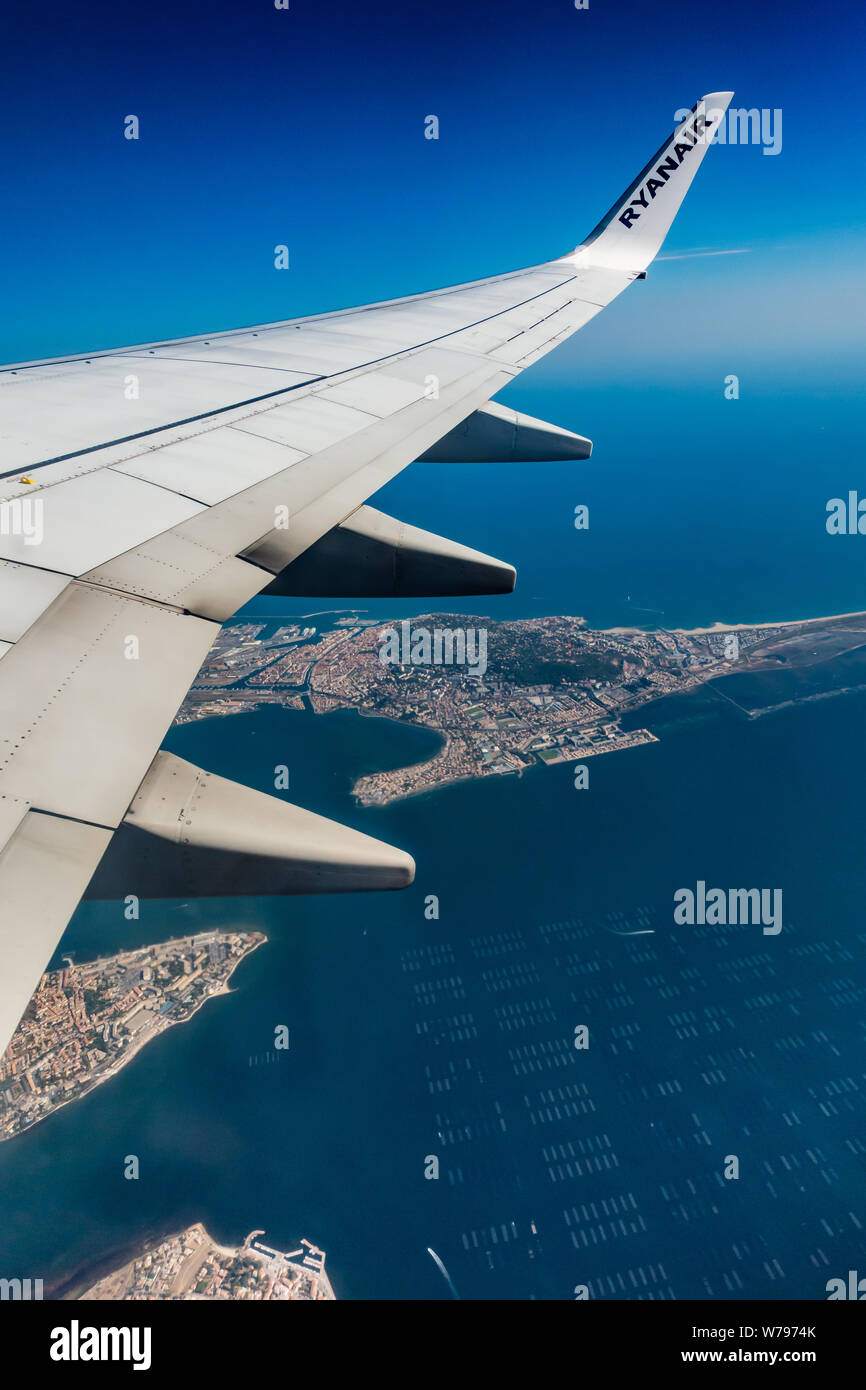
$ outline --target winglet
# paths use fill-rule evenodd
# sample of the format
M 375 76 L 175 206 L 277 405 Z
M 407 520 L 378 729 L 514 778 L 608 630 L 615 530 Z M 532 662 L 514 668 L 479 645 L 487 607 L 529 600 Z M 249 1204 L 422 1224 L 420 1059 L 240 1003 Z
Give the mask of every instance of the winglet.
M 733 92 L 718 92 L 702 97 L 642 170 L 584 242 L 566 259 L 637 272 L 644 270 L 657 254 L 733 96 Z

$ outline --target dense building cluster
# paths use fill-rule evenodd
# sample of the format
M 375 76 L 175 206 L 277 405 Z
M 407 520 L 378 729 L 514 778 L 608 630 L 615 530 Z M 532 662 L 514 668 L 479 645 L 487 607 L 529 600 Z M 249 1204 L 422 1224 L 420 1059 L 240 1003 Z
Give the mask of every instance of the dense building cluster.
M 325 1253 L 305 1239 L 297 1250 L 285 1254 L 255 1240 L 263 1232 L 252 1232 L 242 1246 L 235 1248 L 218 1245 L 201 1224 L 196 1224 L 99 1280 L 81 1296 L 83 1300 L 198 1300 L 313 1301 L 334 1300 L 334 1294 L 325 1270 Z
M 45 973 L 0 1063 L 0 1140 L 12 1137 L 68 1102 L 79 1098 L 126 1064 L 140 1047 L 171 1025 L 185 1021 L 209 998 L 226 990 L 228 980 L 240 961 L 266 939 L 261 933 L 209 932 L 165 942 L 76 965 L 68 958 L 63 968 Z
M 432 613 L 412 619 L 412 630 L 484 630 L 487 654 L 483 671 L 463 662 L 383 661 L 383 622 L 353 615 L 332 621 L 325 631 L 297 625 L 235 624 L 224 628 L 178 719 L 239 712 L 267 702 L 322 713 L 347 708 L 428 728 L 442 736 L 441 748 L 423 763 L 361 777 L 353 791 L 361 805 L 380 805 L 459 780 L 521 772 L 532 765 L 573 761 L 655 740 L 647 729 L 622 729 L 621 717 L 664 695 L 679 694 L 730 670 L 754 647 L 779 634 L 781 628 L 714 629 L 707 632 L 644 631 L 639 629 L 590 630 L 581 618 L 556 616 L 487 624 L 487 619 Z

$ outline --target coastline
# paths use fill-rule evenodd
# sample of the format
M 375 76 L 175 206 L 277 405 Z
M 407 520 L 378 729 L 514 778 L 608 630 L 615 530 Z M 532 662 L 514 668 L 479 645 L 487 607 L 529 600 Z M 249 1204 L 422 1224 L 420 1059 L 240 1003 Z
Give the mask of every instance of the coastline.
M 48 1296 L 51 1301 L 77 1301 L 88 1289 L 118 1271 L 125 1269 L 157 1248 L 166 1241 L 177 1238 L 187 1227 L 181 1225 L 177 1230 L 173 1227 L 162 1233 L 144 1236 L 126 1245 L 118 1247 L 113 1253 L 101 1255 L 97 1258 L 78 1267 L 74 1272 L 58 1277 L 54 1285 L 49 1285 L 50 1291 Z
M 584 618 L 572 615 L 562 615 L 591 635 L 599 637 L 647 637 L 655 634 L 686 638 L 712 637 L 728 633 L 764 633 L 767 641 L 782 640 L 782 633 L 820 632 L 834 624 L 866 621 L 866 609 L 846 613 L 784 620 L 773 622 L 735 623 L 716 622 L 706 627 L 653 627 L 623 626 L 589 629 Z M 225 711 L 209 711 L 205 718 L 221 717 L 222 713 L 251 712 L 266 705 L 287 708 L 289 700 L 301 699 L 309 712 L 320 715 L 350 709 L 358 716 L 388 721 L 438 735 L 440 747 L 429 757 L 400 769 L 402 773 L 411 774 L 447 756 L 456 735 L 412 718 L 400 717 L 358 704 L 340 704 L 336 701 L 317 709 L 310 696 L 309 669 L 303 686 L 287 687 L 285 691 L 269 690 L 266 698 L 261 698 L 261 692 L 248 689 L 234 691 L 242 698 Z M 381 773 L 365 773 L 355 781 L 350 790 L 353 804 L 360 809 L 382 809 L 404 801 L 492 775 L 522 775 L 532 764 L 506 768 L 494 774 L 470 770 L 381 796 L 359 787 L 359 783 L 385 775 Z M 733 672 L 721 670 L 712 673 L 706 672 L 686 682 L 678 693 L 684 695 L 704 685 L 711 687 Z M 621 745 L 608 748 L 584 748 L 580 756 L 596 756 L 607 752 L 624 751 Z M 645 702 L 648 707 L 672 692 L 665 691 L 649 697 Z
M 215 1240 L 202 1219 L 198 1219 L 156 1241 L 148 1240 L 145 1248 L 107 1269 L 82 1288 L 77 1280 L 77 1292 L 69 1291 L 68 1298 L 80 1301 L 124 1301 L 144 1298 L 165 1299 L 196 1299 L 200 1297 L 227 1297 L 218 1291 L 223 1280 L 218 1279 L 217 1290 L 201 1296 L 195 1281 L 214 1256 L 228 1263 L 228 1271 L 239 1259 L 252 1262 L 268 1273 L 264 1300 L 269 1300 L 274 1283 L 282 1283 L 287 1273 L 296 1281 L 299 1276 L 307 1280 L 313 1299 L 318 1300 L 320 1288 L 326 1301 L 335 1301 L 335 1295 L 325 1268 L 325 1252 L 304 1237 L 297 1250 L 286 1252 L 261 1244 L 258 1239 L 267 1233 L 263 1228 L 252 1229 L 240 1245 L 228 1246 Z M 154 1277 L 150 1276 L 148 1292 L 135 1283 L 135 1267 L 143 1258 L 161 1253 L 167 1262 L 157 1272 L 158 1287 L 154 1288 Z M 182 1241 L 185 1248 L 179 1253 L 168 1248 Z
M 235 1219 L 234 1214 L 235 1209 L 232 1205 L 231 1210 L 232 1219 L 229 1223 L 229 1203 L 225 1203 L 225 1207 L 221 1201 L 216 1201 L 212 1204 L 208 1202 L 208 1213 L 205 1225 L 211 1225 L 212 1221 L 219 1221 L 219 1228 L 225 1232 L 231 1232 L 238 1231 L 240 1237 L 242 1237 L 246 1229 L 245 1219 L 247 1215 L 246 1211 L 242 1211 L 239 1218 Z M 371 1278 L 370 1285 L 359 1283 L 354 1268 L 349 1267 L 347 1277 L 348 1287 L 351 1288 L 353 1295 L 357 1295 L 359 1287 L 363 1290 L 361 1296 L 374 1296 L 378 1291 L 375 1287 Z M 338 1228 L 340 1223 L 338 1218 L 333 1218 L 331 1227 L 323 1226 L 323 1237 L 321 1243 L 328 1248 L 334 1247 L 335 1254 L 339 1246 L 338 1235 L 334 1233 Z M 623 941 L 613 940 L 613 946 L 617 949 L 630 946 L 636 949 L 639 947 L 650 946 L 652 943 L 645 943 L 642 936 L 635 936 L 631 942 L 627 941 Z M 285 1199 L 280 1194 L 279 1199 L 280 1205 L 286 1210 L 281 1213 L 281 1225 L 284 1221 L 288 1226 L 292 1225 L 290 1208 L 291 1202 Z M 304 1201 L 298 1204 L 297 1210 L 303 1222 L 311 1224 L 309 1216 L 305 1214 L 309 1209 Z M 259 1215 L 259 1209 L 253 1209 L 248 1219 L 248 1224 L 252 1225 L 255 1219 L 266 1219 L 266 1225 L 269 1224 L 267 1218 Z M 471 1291 L 477 1295 L 483 1294 L 484 1290 L 480 1285 L 471 1285 Z M 454 1269 L 455 1278 L 458 1278 L 458 1284 L 461 1294 L 465 1292 L 463 1284 L 459 1279 L 459 1273 L 458 1269 Z M 173 1222 L 174 1228 L 178 1230 L 186 1225 L 185 1220 L 181 1219 Z M 350 1251 L 350 1260 L 347 1258 L 347 1265 L 350 1265 L 350 1261 L 357 1261 L 358 1258 L 354 1251 Z M 135 1086 L 136 1082 L 135 1076 L 131 1073 L 127 1080 L 128 1084 Z M 455 1225 L 454 1231 L 450 1233 L 455 1241 L 459 1239 L 459 1231 Z M 447 1250 L 443 1245 L 437 1248 L 442 1248 L 450 1267 L 451 1261 L 448 1257 Z M 86 1279 L 78 1280 L 79 1288 L 85 1287 Z M 564 916 L 566 913 L 557 911 L 549 915 L 553 916 Z M 488 792 L 489 799 L 498 800 L 497 792 L 493 792 L 492 798 Z M 462 800 L 462 794 L 458 791 L 455 795 L 455 800 Z M 173 1199 L 173 1194 L 167 1194 L 166 1203 Z M 271 1224 L 276 1228 L 277 1223 L 276 1219 L 271 1218 Z M 431 1236 L 432 1243 L 435 1247 L 437 1243 L 435 1236 Z M 194 1188 L 191 1195 L 194 1201 L 196 1194 Z M 50 1132 L 46 1132 L 46 1139 L 50 1139 Z M 96 1282 L 96 1275 L 89 1283 Z M 620 923 L 619 927 L 625 927 L 626 923 Z M 644 900 L 634 897 L 635 902 Z M 214 1015 L 206 1016 L 213 1021 Z M 417 1291 L 414 1285 L 412 1289 L 413 1294 Z M 243 982 L 240 989 L 245 989 Z M 274 1188 L 281 1194 L 281 1189 Z M 612 938 L 618 934 L 614 931 Z M 47 1284 L 46 1286 L 46 1297 L 48 1293 Z M 117 1264 L 122 1263 L 118 1258 Z M 366 943 L 363 950 L 367 950 Z M 498 906 L 501 899 L 496 902 Z M 274 1198 L 275 1204 L 278 1199 Z M 199 1212 L 193 1213 L 197 1216 Z M 255 974 L 258 976 L 258 969 Z M 186 1051 L 186 1046 L 184 1046 L 184 1051 Z M 518 791 L 515 787 L 514 792 Z M 28 1157 L 25 1153 L 24 1158 Z M 158 1219 L 159 1213 L 156 1214 Z M 667 742 L 666 738 L 663 742 Z M 521 824 L 525 823 L 521 820 Z M 288 1211 L 288 1215 L 284 1214 Z M 563 1263 L 567 1263 L 564 1259 Z M 289 1194 L 290 1197 L 294 1194 Z
M 660 626 L 649 630 L 682 635 L 708 635 L 728 631 L 755 631 L 767 628 L 773 629 L 806 626 L 858 618 L 866 618 L 866 610 L 857 610 L 840 614 L 824 615 L 819 617 L 777 621 L 771 620 L 752 623 L 723 623 L 718 621 L 709 627 L 672 628 Z M 618 626 L 614 628 L 596 629 L 596 631 L 621 634 L 641 632 L 646 632 L 646 628 Z
M 433 794 L 463 783 L 489 781 L 495 778 L 515 777 L 519 780 L 524 776 L 539 769 L 567 765 L 580 759 L 607 756 L 631 751 L 634 746 L 645 746 L 661 741 L 649 730 L 627 730 L 628 734 L 642 732 L 648 736 L 636 744 L 606 746 L 584 746 L 572 757 L 563 757 L 550 764 L 538 759 L 518 767 L 510 767 L 497 772 L 478 773 L 471 772 L 442 779 L 432 784 L 405 791 L 382 800 L 375 800 L 353 794 L 353 801 L 360 809 L 383 808 L 411 799 Z M 641 709 L 668 697 L 666 693 L 662 693 L 654 700 L 649 700 Z M 683 694 L 687 694 L 701 686 L 695 685 Z M 423 724 L 411 727 L 426 728 Z M 422 763 L 413 767 L 423 767 Z
M 211 1000 L 232 992 L 229 982 L 240 964 L 260 946 L 266 943 L 267 937 L 262 936 L 259 940 L 253 939 L 245 950 L 241 952 L 229 974 L 217 989 L 207 994 L 197 1002 L 188 1015 L 181 1019 L 164 1019 L 164 1025 L 142 1038 L 130 1044 L 108 1069 L 90 1079 L 89 1083 L 76 1095 L 63 1099 L 35 1119 L 23 1129 L 11 1134 L 0 1133 L 0 1143 L 12 1141 L 34 1130 L 38 1124 L 54 1115 L 67 1106 L 83 1099 L 104 1083 L 118 1075 L 148 1044 L 177 1026 L 190 1022 L 203 1006 Z M 96 960 L 105 960 L 111 957 L 97 957 Z

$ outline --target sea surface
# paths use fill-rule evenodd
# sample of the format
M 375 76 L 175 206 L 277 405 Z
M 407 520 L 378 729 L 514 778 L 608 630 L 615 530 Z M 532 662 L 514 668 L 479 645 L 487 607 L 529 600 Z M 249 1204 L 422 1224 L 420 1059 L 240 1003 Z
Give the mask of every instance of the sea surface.
M 303 1235 L 325 1248 L 337 1296 L 359 1298 L 452 1297 L 427 1248 L 442 1257 L 460 1297 L 569 1298 L 581 1283 L 596 1297 L 823 1297 L 826 1280 L 856 1265 L 863 1225 L 864 868 L 859 808 L 866 763 L 863 695 L 838 698 L 751 722 L 707 693 L 655 705 L 650 722 L 661 742 L 590 761 L 590 789 L 576 791 L 569 766 L 461 785 L 373 812 L 354 809 L 348 787 L 360 771 L 430 751 L 429 735 L 348 712 L 320 716 L 272 708 L 174 730 L 169 746 L 206 767 L 262 785 L 275 762 L 289 760 L 296 799 L 406 847 L 418 858 L 417 884 L 397 895 L 145 905 L 140 923 L 125 923 L 117 905 L 84 905 L 63 942 L 79 956 L 215 926 L 259 928 L 270 939 L 235 972 L 233 990 L 145 1048 L 119 1076 L 0 1149 L 3 1269 L 61 1282 L 140 1242 L 198 1219 L 222 1242 L 239 1242 L 254 1227 L 288 1249 Z M 782 888 L 785 926 L 777 937 L 757 927 L 675 927 L 672 893 L 701 879 L 709 885 Z M 290 1028 L 289 1051 L 273 1051 L 274 1028 Z M 141 1179 L 124 1180 L 124 1158 L 139 1157 Z M 589 1049 L 574 1048 L 577 1026 L 589 1026 Z M 424 913 L 430 894 L 438 899 L 438 920 Z M 735 1155 L 740 1177 L 721 1176 Z
M 570 1299 L 579 1285 L 602 1298 L 825 1298 L 825 1282 L 862 1263 L 864 1211 L 864 788 L 866 695 L 842 695 L 750 721 L 707 690 L 657 704 L 632 721 L 653 728 L 660 742 L 590 761 L 590 788 L 576 791 L 568 765 L 458 785 L 377 810 L 356 808 L 349 791 L 359 774 L 429 756 L 433 735 L 347 711 L 322 716 L 274 708 L 175 728 L 167 746 L 208 769 L 271 791 L 276 764 L 290 766 L 290 799 L 409 849 L 418 863 L 415 886 L 398 894 L 143 904 L 140 922 L 126 922 L 119 904 L 83 904 L 60 945 L 79 957 L 215 927 L 262 929 L 269 940 L 236 970 L 232 990 L 144 1049 L 120 1075 L 0 1149 L 0 1272 L 69 1290 L 145 1242 L 200 1219 L 218 1240 L 238 1243 L 255 1227 L 281 1248 L 305 1236 L 324 1248 L 338 1298 L 452 1298 L 428 1248 L 437 1251 L 460 1297 Z M 509 402 L 597 438 L 590 463 L 510 468 L 417 465 L 376 499 L 387 511 L 516 562 L 521 586 L 508 598 L 437 603 L 436 608 L 506 617 L 580 613 L 594 625 L 686 626 L 797 618 L 866 608 L 866 538 L 826 536 L 825 500 L 854 486 L 861 427 L 856 386 L 834 375 L 748 382 L 735 403 L 702 378 L 701 356 L 675 353 L 667 389 L 577 382 L 569 393 L 515 392 Z M 675 926 L 672 895 L 702 880 L 709 886 L 782 889 L 784 929 L 774 937 L 757 926 Z M 275 619 L 342 605 L 285 600 L 255 603 L 250 613 Z M 369 603 L 374 616 L 408 616 L 422 605 Z M 574 505 L 591 505 L 590 531 L 573 530 Z M 290 1028 L 290 1050 L 274 1052 L 274 1029 Z M 139 1156 L 140 1179 L 123 1179 L 126 1155 Z M 587 1026 L 589 1048 L 575 1048 L 575 1029 Z

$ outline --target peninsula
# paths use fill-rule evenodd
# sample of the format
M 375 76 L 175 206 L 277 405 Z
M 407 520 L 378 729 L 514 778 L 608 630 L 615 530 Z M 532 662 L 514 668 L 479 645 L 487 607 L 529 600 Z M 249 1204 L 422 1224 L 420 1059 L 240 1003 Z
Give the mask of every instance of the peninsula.
M 634 727 L 634 714 L 663 697 L 687 694 L 702 685 L 750 719 L 793 704 L 866 687 L 866 613 L 761 625 L 719 626 L 695 631 L 629 628 L 591 630 L 580 617 L 554 616 L 504 622 L 453 614 L 426 614 L 410 620 L 411 633 L 443 633 L 451 639 L 438 647 L 459 655 L 461 634 L 484 637 L 485 663 L 383 660 L 383 633 L 394 628 L 370 616 L 313 615 L 324 627 L 243 622 L 225 625 L 178 715 L 177 722 L 247 711 L 267 703 L 322 713 L 343 708 L 405 722 L 438 732 L 442 746 L 422 764 L 362 776 L 352 788 L 359 805 L 380 805 L 467 779 L 523 772 L 533 765 L 572 762 L 657 741 L 650 729 Z
M 209 999 L 227 992 L 229 979 L 241 961 L 267 939 L 259 932 L 209 931 L 77 964 L 68 959 L 63 969 L 45 973 L 0 1062 L 0 1141 L 10 1139 L 71 1101 L 77 1100 L 125 1066 L 143 1046 L 170 1027 L 188 1020 Z

